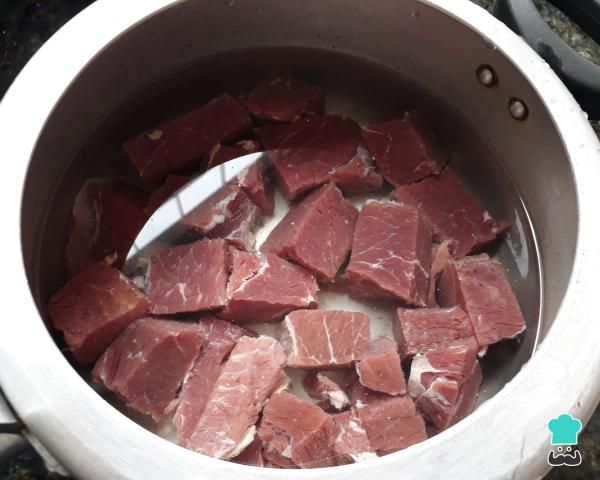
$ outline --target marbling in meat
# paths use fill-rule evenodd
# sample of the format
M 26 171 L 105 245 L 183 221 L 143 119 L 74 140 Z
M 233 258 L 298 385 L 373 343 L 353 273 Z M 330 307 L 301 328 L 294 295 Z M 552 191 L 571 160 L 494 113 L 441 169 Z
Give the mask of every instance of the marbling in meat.
M 285 355 L 279 343 L 272 338 L 264 336 L 253 338 L 244 336 L 239 340 L 222 368 L 205 408 L 188 441 L 184 446 L 199 453 L 218 458 L 229 459 L 237 456 L 254 440 L 256 429 L 255 425 L 264 406 L 271 395 L 285 388 L 289 381 L 283 369 L 285 362 Z
M 329 377 L 323 372 L 314 371 L 312 372 L 307 372 L 303 380 L 303 386 L 306 393 L 312 398 L 322 402 L 336 410 L 341 410 L 349 406 L 350 402 L 346 393 L 341 386 Z
M 237 183 L 251 200 L 266 214 L 272 214 L 274 210 L 274 193 L 273 186 L 270 179 L 270 167 L 267 161 L 263 160 L 258 160 L 239 174 L 237 179 Z
M 268 322 L 280 320 L 284 315 L 292 310 L 300 308 L 313 308 L 317 306 L 316 294 L 318 290 L 318 285 L 313 275 L 302 267 L 295 265 L 272 254 L 254 254 L 231 249 L 232 261 L 232 268 L 227 288 L 228 305 L 220 312 L 221 317 L 240 322 Z
M 364 314 L 359 312 L 315 310 L 297 310 L 288 314 L 284 320 L 281 340 L 288 357 L 288 366 L 296 368 L 317 369 L 326 369 L 346 367 L 363 358 L 369 349 L 370 337 L 370 319 Z
M 496 220 L 484 207 L 480 201 L 463 183 L 448 166 L 438 175 L 432 176 L 414 184 L 397 187 L 394 195 L 395 199 L 415 205 L 431 229 L 435 240 L 440 242 L 446 240 L 451 241 L 450 249 L 455 258 L 460 258 L 488 244 L 510 227 L 507 222 Z
M 343 276 L 351 295 L 359 297 L 390 299 L 398 299 L 409 305 L 426 306 L 428 284 L 431 262 L 431 233 L 413 206 L 372 201 L 364 205 L 359 215 L 355 230 L 350 261 Z
M 398 347 L 396 341 L 389 337 L 382 336 L 376 339 L 372 344 L 368 352 L 356 365 L 356 370 L 358 374 L 359 380 L 362 385 L 372 390 L 385 393 L 392 395 L 406 394 L 406 386 L 400 358 L 397 351 Z
M 303 266 L 315 273 L 320 280 L 332 281 L 349 254 L 352 244 L 352 237 L 359 211 L 347 200 L 333 183 L 328 183 L 311 193 L 297 204 L 292 206 L 286 215 L 271 232 L 261 247 L 261 251 L 270 252 Z
M 518 302 L 505 275 L 502 265 L 490 258 L 485 254 L 472 257 L 468 257 L 449 263 L 439 279 L 439 296 L 441 305 L 447 307 L 459 305 L 469 316 L 477 342 L 481 348 L 505 339 L 513 338 L 525 330 L 526 324 Z
M 392 396 L 385 394 L 371 391 L 356 381 L 350 388 L 350 396 L 361 424 L 365 431 L 372 447 L 379 455 L 385 455 L 402 449 L 427 439 L 425 423 L 421 415 L 416 409 L 413 399 L 409 396 Z
M 70 280 L 51 298 L 48 306 L 49 316 L 54 327 L 62 331 L 66 342 L 76 359 L 82 363 L 93 363 L 104 351 L 116 336 L 132 321 L 145 315 L 149 309 L 148 299 L 124 276 L 116 269 L 111 266 L 108 259 L 88 266 Z
M 358 124 L 351 119 L 332 115 L 305 117 L 289 125 L 275 125 L 256 129 L 256 133 L 272 161 L 275 175 L 285 197 L 290 201 L 306 191 L 332 180 L 343 191 L 348 194 L 363 193 L 378 190 L 382 185 L 382 178 L 374 169 L 371 160 L 371 156 L 366 147 Z
M 336 462 L 336 456 L 333 448 L 332 441 L 335 431 L 335 426 L 332 418 L 319 407 L 303 400 L 287 392 L 281 392 L 273 395 L 265 407 L 258 431 L 259 437 L 265 445 L 263 453 L 266 459 L 280 466 L 297 467 L 301 468 L 334 466 Z
M 289 76 L 272 76 L 257 83 L 242 101 L 253 116 L 260 120 L 276 122 L 292 122 L 306 115 L 323 115 L 325 107 L 325 95 L 322 87 L 311 85 L 302 80 Z
M 414 397 L 419 407 L 435 427 L 441 431 L 456 423 L 470 413 L 475 405 L 482 378 L 481 370 L 476 356 L 477 344 L 473 340 L 470 344 L 444 346 L 416 355 L 412 361 L 408 387 L 410 395 Z
M 401 118 L 394 119 L 363 128 L 362 133 L 369 149 L 372 153 L 379 170 L 387 181 L 394 185 L 403 185 L 413 183 L 431 175 L 439 174 L 447 160 L 447 153 L 440 147 L 434 132 L 422 114 L 416 110 L 405 113 Z
M 150 197 L 146 192 L 119 181 L 108 181 L 100 179 L 93 179 L 86 182 L 79 192 L 75 200 L 69 226 L 69 231 L 64 256 L 65 270 L 70 278 L 91 263 L 102 259 L 108 255 L 116 254 L 115 267 L 121 267 L 137 235 L 147 220 L 146 205 Z
M 169 409 L 185 376 L 198 354 L 203 341 L 203 335 L 195 323 L 152 318 L 141 318 L 130 324 L 112 343 L 98 360 L 93 371 L 93 376 L 96 381 L 101 381 L 109 389 L 125 400 L 128 406 L 140 412 L 150 414 L 157 421 L 163 418 Z
M 338 464 L 357 463 L 377 458 L 377 454 L 374 451 L 358 416 L 355 409 L 351 409 L 331 415 L 335 425 L 335 430 L 333 444 L 333 448 L 336 454 Z
M 264 445 L 256 434 L 254 439 L 240 454 L 230 460 L 233 462 L 246 465 L 261 467 L 267 466 L 264 459 L 263 454 Z
M 170 173 L 176 173 L 200 165 L 204 155 L 216 144 L 238 138 L 251 129 L 251 118 L 242 104 L 232 96 L 225 94 L 215 98 L 202 107 L 178 118 L 142 133 L 126 142 L 123 146 L 125 152 L 142 177 L 163 178 Z
M 249 331 L 232 323 L 217 319 L 209 314 L 200 319 L 198 326 L 204 338 L 204 342 L 201 350 L 193 365 L 187 374 L 180 391 L 173 420 L 177 433 L 179 444 L 185 445 L 193 432 L 205 408 L 226 359 L 240 337 L 252 334 Z
M 399 308 L 393 324 L 395 337 L 398 343 L 399 350 L 403 358 L 410 358 L 419 353 L 441 346 L 473 340 L 474 334 L 469 315 L 458 306 L 446 308 L 431 308 L 413 309 Z
M 203 239 L 190 244 L 177 246 L 165 249 L 151 259 L 148 271 L 148 295 L 152 305 L 151 311 L 155 314 L 169 314 L 210 310 L 222 308 L 227 302 L 226 285 L 228 275 L 229 257 L 228 247 L 225 241 L 221 239 L 210 240 Z
M 253 248 L 255 240 L 253 231 L 260 212 L 256 204 L 252 202 L 240 187 L 232 184 L 224 186 L 182 218 L 176 227 L 181 237 L 187 240 L 196 239 L 200 237 L 215 238 L 222 238 L 232 245 L 240 249 L 249 250 Z

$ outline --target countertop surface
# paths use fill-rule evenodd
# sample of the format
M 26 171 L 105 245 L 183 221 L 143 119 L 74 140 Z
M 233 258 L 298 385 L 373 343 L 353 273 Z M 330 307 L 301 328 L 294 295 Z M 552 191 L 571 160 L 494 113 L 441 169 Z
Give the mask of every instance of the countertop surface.
M 45 0 L 41 1 L 23 0 L 0 0 L 0 98 L 24 65 L 40 46 L 59 28 L 72 17 L 93 1 L 87 0 Z M 589 423 L 579 439 L 579 447 L 583 454 L 583 465 L 577 468 L 563 467 L 555 468 L 546 478 L 547 480 L 588 479 L 600 479 L 600 408 Z M 544 0 L 534 0 L 547 23 L 582 55 L 594 62 L 600 64 L 600 47 L 565 16 Z M 27 450 L 7 463 L 0 464 L 0 480 L 38 480 L 59 478 L 46 472 L 40 458 L 31 450 Z M 471 0 L 490 11 L 494 0 Z

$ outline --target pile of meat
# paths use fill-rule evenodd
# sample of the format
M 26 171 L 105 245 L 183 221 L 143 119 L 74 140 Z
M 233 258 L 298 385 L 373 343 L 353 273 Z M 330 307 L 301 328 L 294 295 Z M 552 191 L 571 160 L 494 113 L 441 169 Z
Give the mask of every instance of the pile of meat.
M 176 426 L 179 445 L 203 454 L 240 463 L 278 468 L 324 467 L 363 461 L 403 449 L 453 425 L 473 410 L 482 379 L 479 358 L 491 344 L 514 338 L 526 329 L 523 316 L 501 265 L 482 251 L 510 226 L 494 218 L 447 164 L 447 156 L 426 120 L 417 110 L 374 125 L 362 126 L 352 119 L 324 113 L 324 90 L 292 77 L 266 78 L 239 98 L 225 94 L 187 114 L 134 137 L 122 148 L 147 185 L 162 185 L 152 193 L 115 180 L 92 179 L 85 184 L 75 200 L 65 254 L 66 283 L 49 301 L 49 316 L 79 363 L 93 365 L 93 375 L 131 408 Z M 255 164 L 189 214 L 178 227 L 186 241 L 160 251 L 150 260 L 143 290 L 119 271 L 138 231 L 153 212 L 195 174 L 242 155 L 265 149 L 270 161 Z M 362 312 L 318 309 L 322 291 L 342 292 L 362 302 L 387 301 L 396 308 L 392 336 L 371 337 L 371 318 Z M 254 232 L 274 212 L 273 190 L 278 189 L 290 208 L 257 249 Z M 263 322 L 277 323 L 277 336 L 259 335 L 252 329 Z M 295 368 L 304 372 L 302 385 L 290 385 L 290 374 Z M 353 195 L 378 194 L 358 208 Z

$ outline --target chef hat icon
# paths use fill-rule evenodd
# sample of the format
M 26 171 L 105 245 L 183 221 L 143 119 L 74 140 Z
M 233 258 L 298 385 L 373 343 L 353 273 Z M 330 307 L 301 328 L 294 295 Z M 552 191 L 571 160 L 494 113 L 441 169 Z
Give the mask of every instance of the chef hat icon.
M 551 445 L 573 445 L 577 444 L 577 437 L 582 428 L 582 424 L 580 420 L 575 418 L 568 414 L 562 414 L 557 418 L 553 419 L 548 422 L 548 428 L 551 433 Z

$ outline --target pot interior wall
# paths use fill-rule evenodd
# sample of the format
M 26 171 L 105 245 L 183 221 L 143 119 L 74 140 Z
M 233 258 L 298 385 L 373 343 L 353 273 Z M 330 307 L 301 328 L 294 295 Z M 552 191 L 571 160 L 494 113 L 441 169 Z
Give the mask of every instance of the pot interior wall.
M 94 176 L 117 177 L 140 183 L 119 146 L 133 134 L 196 107 L 223 91 L 235 93 L 272 71 L 289 71 L 327 88 L 329 111 L 349 115 L 365 123 L 389 118 L 415 106 L 425 112 L 449 151 L 452 164 L 495 216 L 512 221 L 514 227 L 494 251 L 506 267 L 529 326 L 521 341 L 494 345 L 483 360 L 484 382 L 481 399 L 488 399 L 520 370 L 551 325 L 565 291 L 574 257 L 577 227 L 576 193 L 570 168 L 559 137 L 538 96 L 510 61 L 488 42 L 447 15 L 416 2 L 381 2 L 375 10 L 367 0 L 358 1 L 351 12 L 343 1 L 311 2 L 311 12 L 303 2 L 256 1 L 247 3 L 190 1 L 177 4 L 137 25 L 101 52 L 68 88 L 49 119 L 31 159 L 22 205 L 23 253 L 31 288 L 44 319 L 47 298 L 62 285 L 62 254 L 72 201 L 84 181 Z M 478 84 L 474 73 L 480 64 L 492 64 L 501 79 L 498 87 L 488 89 Z M 514 95 L 526 100 L 531 113 L 527 121 L 518 123 L 508 115 L 507 102 Z

